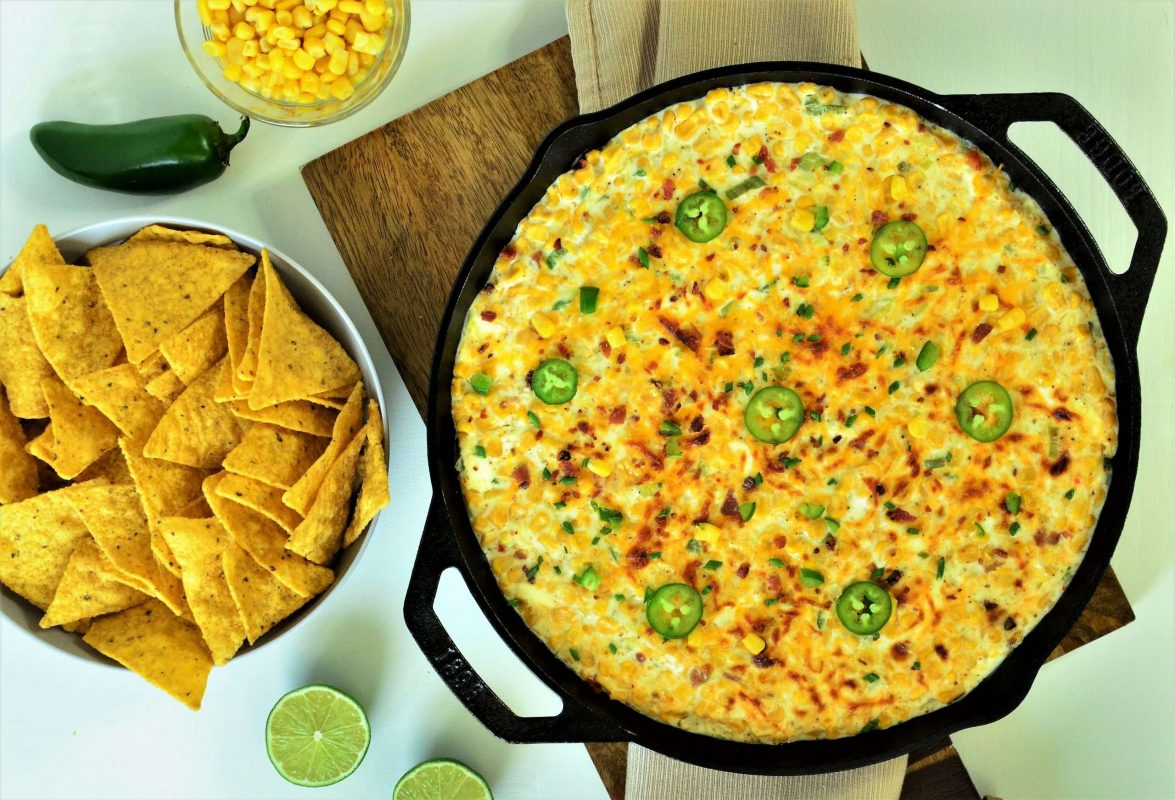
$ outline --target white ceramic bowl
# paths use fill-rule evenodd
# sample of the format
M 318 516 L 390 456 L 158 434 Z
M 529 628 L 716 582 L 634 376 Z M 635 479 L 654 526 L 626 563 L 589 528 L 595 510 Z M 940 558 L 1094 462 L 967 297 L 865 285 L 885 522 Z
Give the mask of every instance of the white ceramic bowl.
M 98 246 L 119 243 L 147 225 L 158 224 L 173 228 L 199 230 L 227 235 L 244 250 L 259 255 L 262 247 L 268 250 L 274 266 L 305 313 L 334 336 L 358 365 L 369 397 L 377 399 L 384 419 L 384 441 L 388 442 L 387 417 L 382 389 L 369 352 L 354 324 L 337 301 L 308 271 L 281 252 L 252 237 L 234 230 L 188 218 L 151 216 L 121 218 L 82 227 L 54 238 L 67 263 L 76 263 L 88 250 Z M 105 665 L 118 665 L 85 645 L 80 636 L 55 628 L 44 630 L 38 624 L 43 612 L 5 587 L 0 587 L 0 613 L 20 629 L 63 652 Z M 335 580 L 324 592 L 269 632 L 255 645 L 244 644 L 238 658 L 274 641 L 310 615 L 344 579 L 365 548 L 372 529 L 379 518 L 378 513 L 359 540 L 341 552 L 334 563 Z

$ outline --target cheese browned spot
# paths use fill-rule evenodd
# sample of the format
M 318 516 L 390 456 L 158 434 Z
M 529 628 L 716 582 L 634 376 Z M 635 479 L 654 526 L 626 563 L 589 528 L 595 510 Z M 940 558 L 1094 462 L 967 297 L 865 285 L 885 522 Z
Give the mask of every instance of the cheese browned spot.
M 1113 369 L 1086 286 L 1039 207 L 971 145 L 901 106 L 812 85 L 756 84 L 673 106 L 629 128 L 557 179 L 519 226 L 467 316 L 451 389 L 463 488 L 474 529 L 503 591 L 533 630 L 578 674 L 647 715 L 696 732 L 732 739 L 769 742 L 852 735 L 869 725 L 889 726 L 940 707 L 974 688 L 1051 608 L 1080 562 L 1104 500 L 1116 437 Z M 970 438 L 955 420 L 955 402 L 964 388 L 983 379 L 999 382 L 1014 400 L 1010 431 L 989 445 Z M 807 418 L 792 439 L 767 445 L 749 435 L 743 413 L 754 392 L 769 385 L 789 386 L 802 398 Z M 666 641 L 652 631 L 644 614 L 646 591 L 673 582 L 687 582 L 703 594 L 703 620 L 686 639 Z M 869 251 L 876 228 L 899 218 L 919 225 L 930 244 L 920 270 L 895 281 L 872 270 Z M 720 196 L 752 175 L 765 183 L 728 201 L 725 230 L 703 245 L 687 240 L 673 225 L 678 203 L 707 184 Z M 847 585 L 872 579 L 893 597 L 893 615 L 876 638 L 848 633 L 833 608 Z M 578 392 L 566 405 L 547 405 L 534 396 L 528 376 L 548 358 L 564 358 L 578 371 Z M 581 313 L 578 292 L 585 285 L 600 289 L 595 311 Z M 914 363 L 927 341 L 941 352 L 925 372 Z M 485 396 L 468 383 L 477 372 L 493 379 Z M 541 338 L 530 320 L 540 312 L 550 322 Z M 1009 491 L 1019 495 L 1016 515 L 1005 505 Z

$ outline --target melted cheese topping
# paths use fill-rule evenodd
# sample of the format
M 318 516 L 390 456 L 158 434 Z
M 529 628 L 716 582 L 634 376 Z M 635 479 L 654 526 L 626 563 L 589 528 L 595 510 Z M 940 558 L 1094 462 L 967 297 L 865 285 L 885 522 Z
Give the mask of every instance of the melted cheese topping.
M 640 712 L 683 728 L 723 738 L 768 742 L 851 735 L 873 725 L 890 726 L 958 699 L 982 680 L 1054 604 L 1083 556 L 1106 493 L 1116 433 L 1112 367 L 1085 284 L 1037 206 L 968 143 L 901 106 L 808 84 L 760 84 L 712 93 L 641 120 L 558 179 L 520 225 L 466 319 L 451 392 L 464 491 L 472 523 L 501 587 L 531 628 L 575 671 Z M 977 380 L 998 380 L 1014 398 L 1015 418 L 1010 431 L 991 445 L 974 441 L 959 428 L 953 408 L 961 390 Z M 809 417 L 792 440 L 780 446 L 760 443 L 747 431 L 742 414 L 752 391 L 772 384 L 798 391 Z M 880 222 L 904 217 L 920 224 L 933 248 L 917 272 L 895 283 L 871 269 L 868 246 Z M 670 221 L 681 199 L 707 183 L 721 194 L 753 174 L 767 184 L 726 203 L 730 217 L 723 233 L 704 245 L 688 241 Z M 686 582 L 703 593 L 704 619 L 686 639 L 665 641 L 646 622 L 645 593 L 669 582 Z M 892 618 L 876 637 L 853 635 L 837 620 L 834 605 L 846 585 L 873 578 L 895 598 Z M 578 394 L 566 405 L 545 405 L 529 388 L 529 374 L 546 358 L 565 358 L 579 371 Z M 914 362 L 925 341 L 936 342 L 943 354 L 925 373 Z M 581 313 L 577 295 L 583 285 L 600 288 L 596 312 Z M 825 581 L 812 589 L 801 582 L 801 568 L 818 571 Z M 479 373 L 492 379 L 484 396 L 469 383 Z M 659 431 L 666 419 L 683 429 L 673 441 Z M 1022 497 L 1018 515 L 1005 507 L 1009 491 Z M 828 210 L 828 225 L 812 231 L 821 206 Z

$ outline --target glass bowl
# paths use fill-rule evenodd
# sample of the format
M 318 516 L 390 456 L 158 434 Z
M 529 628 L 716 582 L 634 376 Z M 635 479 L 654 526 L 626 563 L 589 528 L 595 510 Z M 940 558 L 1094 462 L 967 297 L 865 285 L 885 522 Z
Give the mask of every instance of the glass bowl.
M 406 50 L 410 23 L 409 0 L 386 0 L 391 23 L 385 32 L 387 43 L 366 75 L 355 87 L 355 92 L 344 100 L 329 98 L 310 105 L 271 99 L 258 95 L 225 78 L 221 62 L 203 50 L 203 43 L 212 36 L 201 20 L 195 0 L 174 0 L 174 13 L 178 35 L 187 59 L 205 86 L 221 100 L 241 114 L 262 121 L 281 126 L 302 127 L 318 126 L 346 118 L 370 104 L 382 91 L 398 70 Z

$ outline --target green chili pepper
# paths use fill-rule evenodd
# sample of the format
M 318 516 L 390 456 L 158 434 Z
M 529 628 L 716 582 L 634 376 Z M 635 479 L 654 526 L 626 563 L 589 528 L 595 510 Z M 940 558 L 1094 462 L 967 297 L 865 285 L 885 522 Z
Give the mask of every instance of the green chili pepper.
M 226 134 L 213 119 L 200 115 L 180 115 L 112 125 L 92 125 L 60 121 L 39 123 L 30 130 L 30 139 L 37 152 L 54 171 L 71 180 L 94 188 L 137 194 L 163 194 L 180 192 L 216 179 L 228 168 L 230 151 L 245 138 L 250 126 L 250 119 L 244 116 L 236 133 Z

